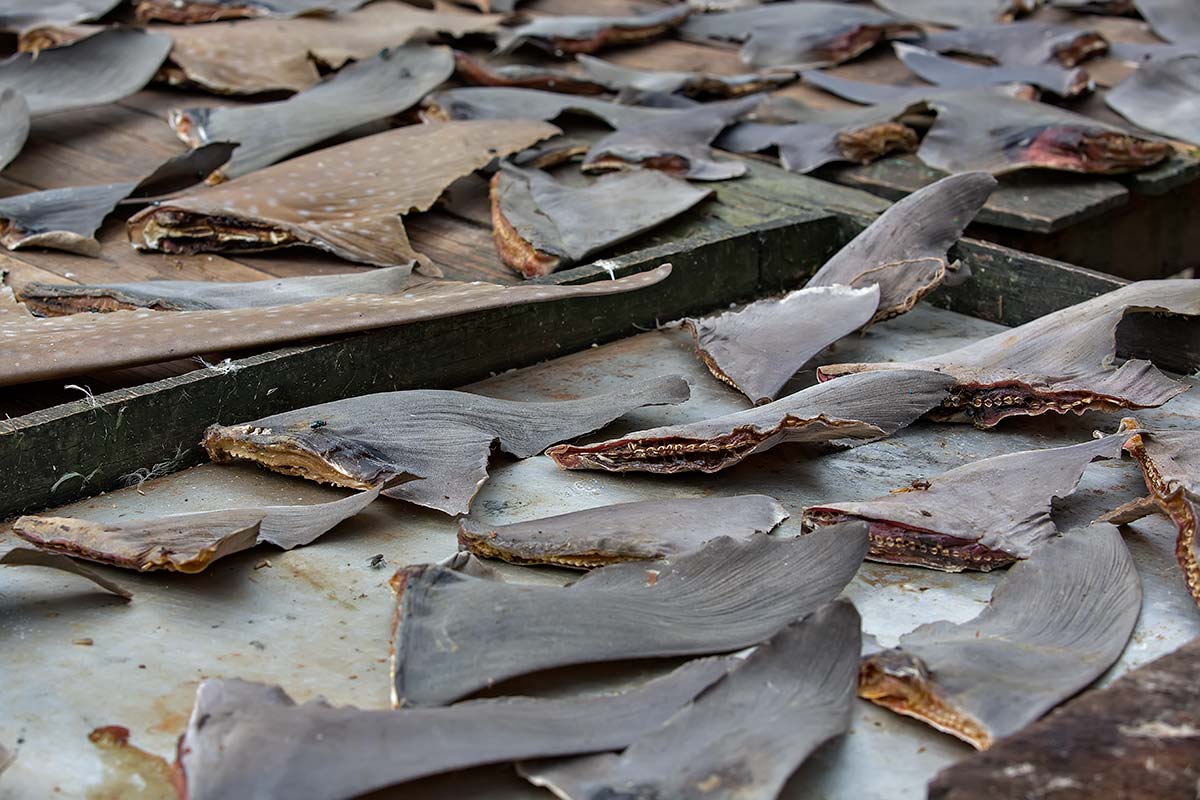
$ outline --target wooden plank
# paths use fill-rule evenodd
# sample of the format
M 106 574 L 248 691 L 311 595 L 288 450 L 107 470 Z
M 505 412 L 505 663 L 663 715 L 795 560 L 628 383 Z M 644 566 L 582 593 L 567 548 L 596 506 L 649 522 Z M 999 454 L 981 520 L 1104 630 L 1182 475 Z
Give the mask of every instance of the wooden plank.
M 1041 233 L 1053 233 L 1121 206 L 1128 201 L 1129 191 L 1115 181 L 1085 176 L 1054 174 L 1038 171 L 1029 171 L 1001 177 L 1001 183 L 977 218 L 981 222 L 1011 229 Z M 931 169 L 912 155 L 882 159 L 866 166 L 835 165 L 820 171 L 819 175 L 839 183 L 863 189 L 892 200 L 896 200 L 943 177 L 945 173 Z
M 460 385 L 493 372 L 559 355 L 672 319 L 752 297 L 759 289 L 760 254 L 767 243 L 775 250 L 802 249 L 807 241 L 798 232 L 822 216 L 788 217 L 733 236 L 698 232 L 686 240 L 640 251 L 609 262 L 617 276 L 671 261 L 677 267 L 670 280 L 633 294 L 512 308 L 374 331 L 238 359 L 231 370 L 204 369 L 132 389 L 125 389 L 0 422 L 0 467 L 9 478 L 0 505 L 0 517 L 54 504 L 121 485 L 122 475 L 169 460 L 175 469 L 200 461 L 199 438 L 208 424 L 248 419 L 294 407 L 375 391 Z M 58 482 L 69 471 L 92 475 L 85 489 L 77 480 Z M 579 280 L 584 276 L 569 270 L 557 280 Z
M 1125 206 L 1053 234 L 1037 235 L 996 228 L 975 228 L 976 235 L 1020 250 L 1092 268 L 1128 279 L 1148 279 L 1163 278 L 1200 265 L 1200 225 L 1196 225 L 1196 209 L 1200 207 L 1200 182 L 1193 182 L 1165 195 L 1134 194 Z
M 1129 175 L 1115 177 L 1118 181 L 1134 192 L 1155 196 L 1162 195 L 1197 181 L 1200 177 L 1200 159 L 1188 153 L 1180 152 L 1153 168 Z
M 1027 254 L 989 242 L 973 239 L 962 239 L 950 254 L 968 266 L 971 272 L 971 279 L 956 287 L 941 287 L 928 297 L 933 304 L 968 315 L 1012 326 L 1019 325 L 1069 305 L 1075 304 L 1115 289 L 1127 282 L 1122 279 L 1073 265 Z

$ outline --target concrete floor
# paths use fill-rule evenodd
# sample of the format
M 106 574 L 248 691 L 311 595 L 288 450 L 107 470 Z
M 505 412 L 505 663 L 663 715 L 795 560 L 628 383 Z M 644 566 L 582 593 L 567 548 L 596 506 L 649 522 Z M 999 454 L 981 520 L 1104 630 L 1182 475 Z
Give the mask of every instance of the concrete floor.
M 277 683 L 299 702 L 321 694 L 333 703 L 382 708 L 389 706 L 388 647 L 393 600 L 386 581 L 397 566 L 443 559 L 456 550 L 454 519 L 383 498 L 312 545 L 285 553 L 267 546 L 223 559 L 198 576 L 99 569 L 136 593 L 128 605 L 72 576 L 42 569 L 5 569 L 0 587 L 0 643 L 4 667 L 0 687 L 0 743 L 17 748 L 17 760 L 0 779 L 0 798 L 64 797 L 158 797 L 130 763 L 91 745 L 86 734 L 104 724 L 128 727 L 132 744 L 169 758 L 186 721 L 198 681 L 211 675 Z M 782 446 L 714 476 L 644 476 L 560 471 L 546 458 L 493 457 L 490 478 L 475 500 L 471 514 L 483 520 L 516 521 L 611 503 L 660 497 L 758 492 L 776 496 L 793 515 L 776 533 L 796 533 L 802 508 L 815 502 L 866 498 L 984 456 L 1083 441 L 1095 430 L 1115 431 L 1117 416 L 1090 414 L 1083 418 L 1008 420 L 995 431 L 920 423 L 888 440 L 818 457 L 801 448 Z M 596 436 L 703 418 L 746 407 L 746 400 L 712 378 L 693 354 L 690 338 L 682 331 L 664 329 L 466 386 L 468 390 L 514 399 L 569 399 L 615 388 L 629 379 L 683 373 L 693 385 L 693 398 L 684 405 L 637 410 Z M 940 768 L 970 753 L 966 744 L 858 700 L 851 733 L 821 748 L 790 781 L 783 798 L 899 800 L 924 797 L 924 785 Z M 244 466 L 205 465 L 65 508 L 63 513 L 98 519 L 221 508 L 245 504 L 310 502 L 337 496 L 338 492 Z M 979 613 L 1000 575 L 944 573 L 867 563 L 845 591 L 863 615 L 864 627 L 887 645 L 920 623 L 940 619 L 967 620 Z M 1106 680 L 1200 635 L 1200 616 L 1186 591 L 1172 554 L 1174 527 L 1157 517 L 1136 523 L 1127 539 L 1146 587 L 1142 617 L 1128 650 Z M 923 306 L 821 355 L 821 362 L 912 358 L 937 353 L 995 331 L 996 325 Z M 1091 465 L 1077 494 L 1056 506 L 1056 523 L 1067 530 L 1145 492 L 1138 469 L 1128 459 Z M 376 797 L 550 798 L 503 766 L 433 778 Z M 1136 415 L 1149 428 L 1195 427 L 1200 419 L 1200 393 L 1192 392 L 1159 409 Z M 575 572 L 500 566 L 510 580 L 566 583 Z M 580 688 L 544 685 L 536 678 L 522 679 L 512 690 L 530 693 Z M 584 670 L 589 688 L 614 679 L 599 672 Z M 793 389 L 812 381 L 811 371 L 800 375 Z M 380 553 L 388 563 L 376 569 L 368 562 Z M 16 539 L 3 530 L 0 551 Z

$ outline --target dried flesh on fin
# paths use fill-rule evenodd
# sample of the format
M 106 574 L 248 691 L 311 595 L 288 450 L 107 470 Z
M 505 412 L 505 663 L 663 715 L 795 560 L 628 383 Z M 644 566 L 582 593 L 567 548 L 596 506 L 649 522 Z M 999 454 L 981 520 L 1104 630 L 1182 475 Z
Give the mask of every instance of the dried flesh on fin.
M 850 519 L 864 520 L 871 526 L 869 559 L 886 563 L 912 565 L 952 572 L 967 570 L 990 571 L 1029 557 L 1040 543 L 1059 534 L 1051 517 L 1052 501 L 1072 494 L 1089 463 L 1098 458 L 1118 458 L 1128 434 L 1119 433 L 1071 446 L 1011 453 L 966 464 L 912 487 L 903 488 L 871 501 L 819 504 L 804 510 L 804 525 L 809 529 Z
M 914 717 L 981 750 L 1026 726 L 1097 679 L 1122 655 L 1137 620 L 1142 602 L 1141 584 L 1127 548 L 1115 528 L 1096 524 L 1043 544 L 1030 559 L 1013 566 L 994 591 L 985 611 L 964 623 L 937 622 L 923 625 L 900 638 L 900 646 L 864 658 L 860 672 L 858 695 L 902 715 Z
M 102 522 L 74 518 L 31 516 L 20 517 L 13 525 L 14 533 L 42 550 L 141 571 L 164 570 L 186 573 L 200 573 L 215 560 L 266 542 L 286 550 L 311 543 L 344 520 L 358 513 L 378 497 L 381 486 L 334 501 L 304 505 L 251 507 Z
M 249 460 L 278 472 L 345 487 L 364 488 L 405 474 L 418 479 L 384 490 L 385 495 L 454 514 L 467 512 L 473 497 L 487 477 L 487 465 L 493 446 L 522 459 L 536 455 L 552 444 L 599 429 L 631 410 L 648 405 L 677 404 L 689 397 L 688 384 L 680 377 L 665 377 L 638 382 L 615 391 L 587 398 L 555 402 L 526 402 L 502 400 L 458 391 L 424 390 L 390 392 L 354 397 L 275 415 L 244 424 L 209 427 L 203 443 L 213 461 Z
M 744 538 L 756 533 L 768 533 L 789 516 L 775 499 L 760 494 L 728 497 L 655 500 L 609 505 L 523 522 L 494 526 L 468 519 L 460 520 L 458 535 L 459 548 L 484 558 L 499 558 L 516 564 L 546 564 L 569 568 L 588 569 L 624 561 L 657 559 L 698 550 L 710 540 L 722 536 Z
M 621 472 L 634 471 L 660 473 L 700 472 L 713 473 L 737 464 L 747 457 L 785 442 L 822 443 L 859 439 L 879 439 L 903 428 L 939 404 L 954 380 L 930 371 L 910 371 L 898 374 L 895 380 L 862 380 L 833 393 L 823 390 L 838 383 L 818 385 L 755 408 L 706 420 L 630 433 L 613 440 L 590 445 L 559 445 L 546 452 L 562 468 Z
M 1200 431 L 1163 431 L 1133 435 L 1125 445 L 1125 450 L 1134 456 L 1141 467 L 1150 497 L 1178 528 L 1175 553 L 1190 595 L 1200 606 L 1200 548 L 1197 544 L 1197 529 L 1200 524 Z M 1136 430 L 1136 420 L 1127 419 L 1122 424 L 1123 429 Z M 1123 520 L 1111 519 L 1116 525 Z
M 849 523 L 811 537 L 786 538 L 757 534 L 740 541 L 725 537 L 714 539 L 701 549 L 661 561 L 614 564 L 591 571 L 569 586 L 520 585 L 473 578 L 432 564 L 401 568 L 391 580 L 398 596 L 393 639 L 393 696 L 400 704 L 421 706 L 445 704 L 511 678 L 550 668 L 633 659 L 726 653 L 765 641 L 789 623 L 834 599 L 857 570 L 867 549 L 865 524 Z
M 1196 325 L 1200 316 L 1200 285 L 1191 280 L 1158 280 L 1137 282 L 941 355 L 903 363 L 889 362 L 827 365 L 819 368 L 818 377 L 825 380 L 851 374 L 892 369 L 929 369 L 952 376 L 958 384 L 935 413 L 934 418 L 973 422 L 978 427 L 991 428 L 1008 416 L 1038 415 L 1052 412 L 1081 414 L 1090 409 L 1113 412 L 1123 409 L 1157 407 L 1186 390 L 1189 386 L 1166 376 L 1152 362 L 1156 361 L 1173 370 L 1191 372 L 1200 365 L 1180 362 L 1185 356 L 1160 335 L 1162 326 L 1173 322 Z M 1130 357 L 1117 367 L 1117 352 Z

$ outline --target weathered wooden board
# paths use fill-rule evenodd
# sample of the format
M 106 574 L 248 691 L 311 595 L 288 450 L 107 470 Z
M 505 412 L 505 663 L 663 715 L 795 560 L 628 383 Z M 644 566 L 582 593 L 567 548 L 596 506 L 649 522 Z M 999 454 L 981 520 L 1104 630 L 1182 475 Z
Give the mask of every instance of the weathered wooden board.
M 0 516 L 119 486 L 123 476 L 165 461 L 177 468 L 199 460 L 198 440 L 206 426 L 372 391 L 456 385 L 494 372 L 569 352 L 688 314 L 699 312 L 797 282 L 816 269 L 840 242 L 841 226 L 830 214 L 776 203 L 773 211 L 751 193 L 741 203 L 736 187 L 753 181 L 722 187 L 723 201 L 702 217 L 668 226 L 620 258 L 550 276 L 553 281 L 579 282 L 629 274 L 672 261 L 677 270 L 667 282 L 637 294 L 503 310 L 387 329 L 235 359 L 230 365 L 196 370 L 143 385 L 120 389 L 0 422 L 0 468 L 9 476 Z
M 1125 204 L 1129 198 L 1129 191 L 1117 182 L 1088 176 L 1063 175 L 1040 172 L 1027 172 L 1004 177 L 978 217 L 978 221 L 1009 229 L 1039 233 L 1052 233 L 1069 227 Z M 945 176 L 943 172 L 926 167 L 914 155 L 886 158 L 865 166 L 838 166 L 821 170 L 820 175 L 836 182 L 862 189 L 892 200 L 896 200 Z

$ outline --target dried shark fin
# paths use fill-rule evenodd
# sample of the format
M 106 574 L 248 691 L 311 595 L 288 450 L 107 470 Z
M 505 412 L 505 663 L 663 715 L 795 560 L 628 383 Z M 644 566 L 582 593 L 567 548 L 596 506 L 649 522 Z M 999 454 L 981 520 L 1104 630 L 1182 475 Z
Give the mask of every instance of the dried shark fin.
M 476 86 L 521 88 L 569 94 L 587 95 L 606 94 L 608 87 L 587 77 L 551 65 L 511 64 L 493 64 L 460 51 L 454 51 L 455 74 L 463 81 Z
M 901 637 L 899 647 L 864 658 L 860 673 L 858 696 L 903 715 L 913 717 L 982 749 L 1020 730 L 1097 679 L 1120 657 L 1134 628 L 1142 603 L 1141 583 L 1120 534 L 1109 526 L 1093 525 L 1042 545 L 1030 559 L 1013 566 L 994 591 L 987 609 L 965 623 L 938 622 L 926 624 Z
M 927 88 L 876 83 L 850 79 L 822 70 L 807 70 L 800 73 L 804 84 L 819 88 L 824 91 L 852 102 L 867 105 L 898 102 L 913 103 L 923 103 L 929 92 Z
M 455 4 L 471 7 L 483 13 L 489 13 L 512 14 L 521 0 L 452 0 Z
M 491 180 L 490 193 L 493 238 L 503 262 L 527 278 L 543 276 L 559 268 L 584 262 L 589 256 L 652 229 L 690 209 L 712 193 L 654 170 L 606 175 L 583 187 L 564 185 L 540 170 L 527 170 L 504 164 Z
M 279 17 L 286 18 L 304 15 L 327 15 L 348 13 L 356 10 L 370 0 L 136 0 L 135 9 L 136 18 L 142 22 L 160 21 L 181 24 L 190 24 L 259 17 Z
M 15 89 L 8 87 L 0 90 L 0 171 L 13 161 L 21 151 L 30 131 L 30 116 L 28 104 L 22 94 Z
M 958 91 L 937 93 L 929 96 L 927 104 L 937 112 L 937 120 L 924 138 L 917 154 L 926 165 L 948 172 L 979 170 L 1000 174 L 1030 168 L 1036 168 L 1095 174 L 1116 174 L 1132 172 L 1157 164 L 1173 152 L 1169 143 L 1046 104 L 1013 98 L 1000 92 Z
M 997 181 L 985 173 L 967 173 L 942 179 L 898 201 L 823 266 L 804 287 L 777 300 L 760 300 L 740 310 L 701 320 L 688 320 L 699 354 L 712 373 L 759 403 L 771 401 L 806 362 L 831 343 L 871 322 L 888 319 L 910 310 L 921 298 L 941 284 L 950 266 L 947 253 L 989 197 Z
M 724 129 L 759 106 L 763 100 L 758 95 L 674 110 L 661 117 L 619 126 L 617 130 L 594 143 L 582 165 L 584 172 L 602 172 L 617 169 L 651 168 L 694 180 L 725 180 L 745 174 L 747 166 L 739 160 L 719 161 L 715 159 L 709 145 Z
M 1059 8 L 1066 8 L 1079 13 L 1090 13 L 1106 15 L 1121 15 L 1130 14 L 1135 11 L 1134 0 L 1048 0 L 1047 5 Z
M 150 29 L 167 33 L 175 41 L 164 75 L 171 84 L 193 84 L 218 93 L 243 94 L 283 90 L 300 91 L 320 82 L 319 66 L 337 70 L 350 60 L 370 58 L 381 50 L 444 33 L 456 38 L 471 33 L 490 34 L 498 28 L 501 16 L 426 10 L 395 0 L 378 0 L 354 12 L 322 17 L 303 16 L 285 20 L 269 19 L 230 21 L 184 26 L 156 25 Z
M 467 576 L 430 564 L 403 568 L 391 579 L 397 594 L 392 668 L 394 697 L 401 705 L 441 705 L 511 678 L 551 668 L 630 659 L 697 655 L 728 652 L 765 641 L 789 623 L 833 599 L 856 572 L 866 551 L 865 525 L 853 523 L 823 532 L 817 539 L 772 537 L 760 533 L 740 542 L 727 537 L 716 538 L 699 550 L 661 561 L 615 564 L 591 571 L 567 587 L 503 584 Z M 444 637 L 452 632 L 452 647 Z
M 598 119 L 615 128 L 667 118 L 675 111 L 668 109 L 626 105 L 592 97 L 586 97 L 532 89 L 497 87 L 464 87 L 432 93 L 425 101 L 426 114 L 433 119 L 453 120 L 518 119 L 551 121 L 566 113 L 580 114 Z
M 885 38 L 919 34 L 919 29 L 877 9 L 841 3 L 804 1 L 775 3 L 717 14 L 694 15 L 681 29 L 683 38 L 702 41 L 731 41 L 743 43 L 740 53 L 742 61 L 757 67 L 780 66 L 808 68 L 838 64 L 858 56 Z
M 1077 96 L 1093 88 L 1093 83 L 1087 72 L 1080 68 L 1065 68 L 1057 63 L 982 65 L 945 57 L 917 46 L 898 42 L 893 45 L 896 54 L 906 67 L 928 83 L 951 89 L 968 89 L 1016 83 L 1030 85 L 1063 97 Z
M 21 33 L 34 27 L 68 25 L 98 19 L 120 4 L 121 0 L 6 0 L 4 8 L 0 10 L 0 32 Z
M 90 256 L 98 256 L 101 246 L 93 236 L 104 220 L 134 188 L 134 183 L 116 183 L 96 186 L 74 187 L 33 192 L 0 199 L 0 243 L 10 250 L 32 247 L 44 247 Z
M 860 645 L 860 619 L 850 602 L 842 600 L 824 606 L 801 620 L 790 624 L 754 650 L 739 666 L 688 705 L 662 727 L 638 739 L 621 754 L 603 754 L 547 764 L 519 765 L 518 770 L 534 785 L 552 789 L 556 796 L 565 800 L 590 800 L 603 797 L 689 798 L 710 797 L 776 798 L 789 777 L 822 742 L 848 731 L 856 687 Z
M 999 22 L 1008 23 L 1021 14 L 1031 13 L 1041 4 L 1041 0 L 875 0 L 876 5 L 899 17 L 925 23 L 954 27 L 966 27 Z
M 756 533 L 768 533 L 789 516 L 777 500 L 760 494 L 727 497 L 656 500 L 609 505 L 518 523 L 490 526 L 466 518 L 460 521 L 458 535 L 459 548 L 484 558 L 498 558 L 516 564 L 543 564 L 576 569 L 588 569 L 624 561 L 658 559 L 699 550 L 707 542 L 722 535 L 742 539 Z
M 1003 65 L 1056 63 L 1064 67 L 1074 67 L 1086 59 L 1107 52 L 1108 43 L 1100 33 L 1071 25 L 1036 22 L 1018 22 L 1009 24 L 996 24 L 928 34 L 921 42 L 922 47 L 932 51 L 985 57 Z
M 250 251 L 297 245 L 316 247 L 351 261 L 389 267 L 419 258 L 409 241 L 400 215 L 430 208 L 447 185 L 498 157 L 510 154 L 559 132 L 556 127 L 538 121 L 512 121 L 435 123 L 399 128 L 306 154 L 217 186 L 173 198 L 134 215 L 128 222 L 129 237 L 137 249 L 176 253 Z M 423 157 L 437 151 L 438 159 Z
M 313 87 L 282 101 L 238 107 L 172 109 L 168 122 L 184 142 L 193 147 L 220 141 L 239 143 L 230 161 L 210 178 L 210 183 L 235 177 L 266 167 L 310 146 L 355 127 L 402 112 L 420 101 L 425 95 L 449 78 L 453 71 L 453 58 L 448 48 L 413 44 L 382 51 L 371 58 L 354 63 Z
M 878 285 L 857 289 L 840 285 L 803 288 L 786 294 L 782 298 L 759 300 L 738 310 L 707 318 L 684 320 L 693 336 L 698 354 L 713 375 L 741 392 L 758 405 L 774 399 L 800 368 L 825 347 L 869 323 L 878 308 L 880 293 Z
M 1137 282 L 941 355 L 904 363 L 889 362 L 829 365 L 818 368 L 818 377 L 825 380 L 849 374 L 898 369 L 931 369 L 955 378 L 955 391 L 935 413 L 935 417 L 957 421 L 972 421 L 978 427 L 991 428 L 1007 416 L 1073 412 L 1079 415 L 1090 409 L 1114 412 L 1120 409 L 1158 407 L 1190 387 L 1161 373 L 1151 361 L 1180 357 L 1166 338 L 1159 337 L 1156 345 L 1151 334 L 1163 325 L 1180 319 L 1193 326 L 1200 315 L 1200 285 L 1187 279 Z M 1118 350 L 1136 342 L 1147 350 L 1120 350 L 1135 357 L 1115 366 Z M 1170 368 L 1189 371 L 1200 365 L 1173 363 Z
M 454 391 L 424 390 L 389 392 L 350 398 L 276 415 L 240 425 L 209 427 L 203 444 L 214 461 L 249 460 L 273 470 L 339 486 L 362 488 L 406 474 L 420 479 L 384 490 L 385 495 L 453 514 L 467 512 L 473 497 L 488 476 L 487 465 L 493 446 L 522 459 L 536 455 L 550 445 L 599 429 L 627 412 L 646 405 L 683 403 L 689 396 L 688 384 L 680 377 L 667 377 L 643 381 L 594 397 L 558 402 L 519 402 Z
M 110 29 L 106 26 L 95 24 L 77 24 L 75 25 L 48 25 L 35 27 L 24 30 L 18 35 L 17 48 L 18 52 L 36 54 L 43 50 L 65 46 Z
M 1194 4 L 1188 0 L 1132 0 L 1138 11 L 1157 35 L 1169 42 L 1200 43 L 1200 17 Z
M 1139 127 L 1195 145 L 1200 146 L 1200 46 L 1195 54 L 1165 59 L 1156 59 L 1143 64 L 1129 76 L 1105 95 L 1105 101 L 1108 106 Z
M 225 141 L 213 141 L 172 157 L 161 164 L 136 184 L 124 202 L 145 202 L 154 198 L 184 190 L 197 184 L 228 161 L 238 145 Z
M 0 564 L 11 566 L 35 566 L 54 569 L 75 574 L 88 580 L 105 590 L 128 601 L 133 597 L 132 593 L 117 583 L 107 578 L 94 570 L 79 563 L 74 559 L 62 554 L 18 546 L 7 551 L 0 558 Z M 4 751 L 0 747 L 0 773 L 6 765 L 4 761 Z
M 259 524 L 264 516 L 264 510 L 250 508 L 188 514 L 106 523 L 63 517 L 21 517 L 13 525 L 15 533 L 38 548 L 119 567 L 144 571 L 161 569 L 185 573 L 201 572 L 214 560 L 251 547 L 256 543 Z
M 953 384 L 953 379 L 931 371 L 908 371 L 896 376 L 897 380 L 861 380 L 836 392 L 824 391 L 840 382 L 817 385 L 765 405 L 706 420 L 630 433 L 612 440 L 590 445 L 559 445 L 546 452 L 562 469 L 592 469 L 613 472 L 637 471 L 669 474 L 683 472 L 715 473 L 736 464 L 751 455 L 787 442 L 825 443 L 858 439 L 879 439 L 903 428 L 936 406 Z
M 621 693 L 562 698 L 507 697 L 461 703 L 447 708 L 375 710 L 331 706 L 319 699 L 298 705 L 279 687 L 228 679 L 209 679 L 200 684 L 190 721 L 178 747 L 178 769 L 190 800 L 220 800 L 233 797 L 304 797 L 344 800 L 422 777 L 486 764 L 545 757 L 574 755 L 622 748 L 656 728 L 707 687 L 720 679 L 731 666 L 727 659 L 711 658 L 690 661 L 667 675 Z
M 923 103 L 912 104 L 901 101 L 883 103 L 866 109 L 834 110 L 814 109 L 792 104 L 783 115 L 791 121 L 785 124 L 768 124 L 760 122 L 743 122 L 725 131 L 717 141 L 717 147 L 739 153 L 759 152 L 773 146 L 778 148 L 781 165 L 790 172 L 807 173 L 827 164 L 842 161 L 865 164 L 894 152 L 914 152 L 918 146 L 918 138 L 915 131 L 901 121 L 902 116 L 923 109 Z
M 814 505 L 804 511 L 803 523 L 809 529 L 850 519 L 865 521 L 871 526 L 869 560 L 918 566 L 950 572 L 969 570 L 990 571 L 1030 557 L 1038 545 L 1059 533 L 1051 517 L 1052 500 L 1073 494 L 1088 464 L 1098 458 L 1118 458 L 1129 434 L 1119 433 L 1066 447 L 1016 452 L 977 461 L 950 470 L 918 487 L 900 489 L 874 500 Z
M 258 308 L 304 303 L 323 298 L 370 294 L 375 295 L 399 293 L 407 286 L 412 269 L 412 264 L 355 273 L 239 282 L 193 281 L 150 281 L 130 283 L 93 285 L 26 283 L 20 288 L 19 299 L 40 316 L 53 316 L 83 312 L 107 312 L 140 308 L 168 311 L 211 309 Z
M 653 286 L 671 275 L 670 264 L 655 269 L 621 278 L 578 285 L 533 285 L 507 286 L 485 283 L 432 282 L 409 288 L 402 296 L 374 295 L 338 296 L 292 305 L 267 308 L 197 310 L 163 314 L 150 311 L 118 311 L 108 314 L 37 318 L 24 314 L 6 313 L 0 303 L 0 386 L 80 374 L 94 370 L 182 358 L 192 355 L 260 347 L 342 333 L 375 329 L 534 303 L 617 294 Z
M 1194 639 L 1183 647 L 1123 675 L 1107 687 L 1090 690 L 1043 719 L 995 743 L 988 750 L 952 764 L 934 777 L 929 786 L 929 800 L 1022 800 L 1042 794 L 1052 785 L 1055 800 L 1087 800 L 1104 796 L 1146 800 L 1189 797 L 1200 778 L 1200 761 L 1196 759 L 1197 731 L 1200 727 L 1200 690 L 1195 679 L 1195 666 L 1200 657 L 1200 639 Z
M 686 3 L 678 3 L 656 12 L 623 17 L 613 16 L 542 16 L 514 28 L 500 28 L 496 33 L 496 53 L 508 53 L 528 42 L 556 54 L 571 53 L 592 53 L 606 47 L 646 42 L 663 36 L 683 23 L 692 11 Z
M 997 185 L 995 179 L 983 172 L 968 172 L 943 178 L 897 201 L 865 230 L 837 253 L 809 280 L 807 287 L 841 284 L 856 287 L 879 285 L 881 290 L 880 306 L 873 320 L 880 321 L 904 313 L 943 281 L 946 271 L 957 269 L 948 260 L 948 250 L 957 242 Z
M 286 550 L 310 543 L 346 519 L 356 514 L 378 497 L 381 487 L 377 487 L 334 501 L 307 505 L 240 508 L 124 520 L 108 523 L 73 518 L 28 516 L 19 518 L 13 525 L 14 532 L 40 549 L 140 571 L 165 570 L 190 574 L 203 571 L 215 560 L 266 542 Z
M 194 184 L 229 158 L 233 148 L 225 143 L 215 143 L 172 158 L 140 181 L 44 190 L 0 199 L 0 244 L 11 250 L 33 247 L 44 247 L 90 256 L 98 255 L 100 246 L 94 235 L 106 218 L 121 202 L 134 195 L 162 193 Z
M 771 70 L 733 75 L 723 75 L 715 73 L 633 69 L 590 56 L 581 54 L 575 58 L 586 75 L 609 90 L 671 94 L 680 92 L 689 96 L 737 97 L 778 88 L 795 80 L 798 74 L 793 70 Z
M 1127 441 L 1124 449 L 1134 456 L 1141 467 L 1151 500 L 1171 519 L 1178 529 L 1175 552 L 1188 590 L 1195 602 L 1200 606 L 1200 549 L 1197 545 L 1197 529 L 1200 524 L 1200 431 L 1162 431 L 1134 434 Z M 1121 428 L 1133 432 L 1138 428 L 1135 419 L 1124 419 Z M 1126 518 L 1117 517 L 1106 519 L 1114 524 L 1123 524 L 1138 517 Z M 1144 503 L 1139 510 L 1148 511 Z
M 111 28 L 63 47 L 52 48 L 35 54 L 18 53 L 0 63 L 0 88 L 12 88 L 24 95 L 31 115 L 36 117 L 61 111 L 115 102 L 143 88 L 153 77 L 171 49 L 171 40 L 164 35 L 126 28 Z

